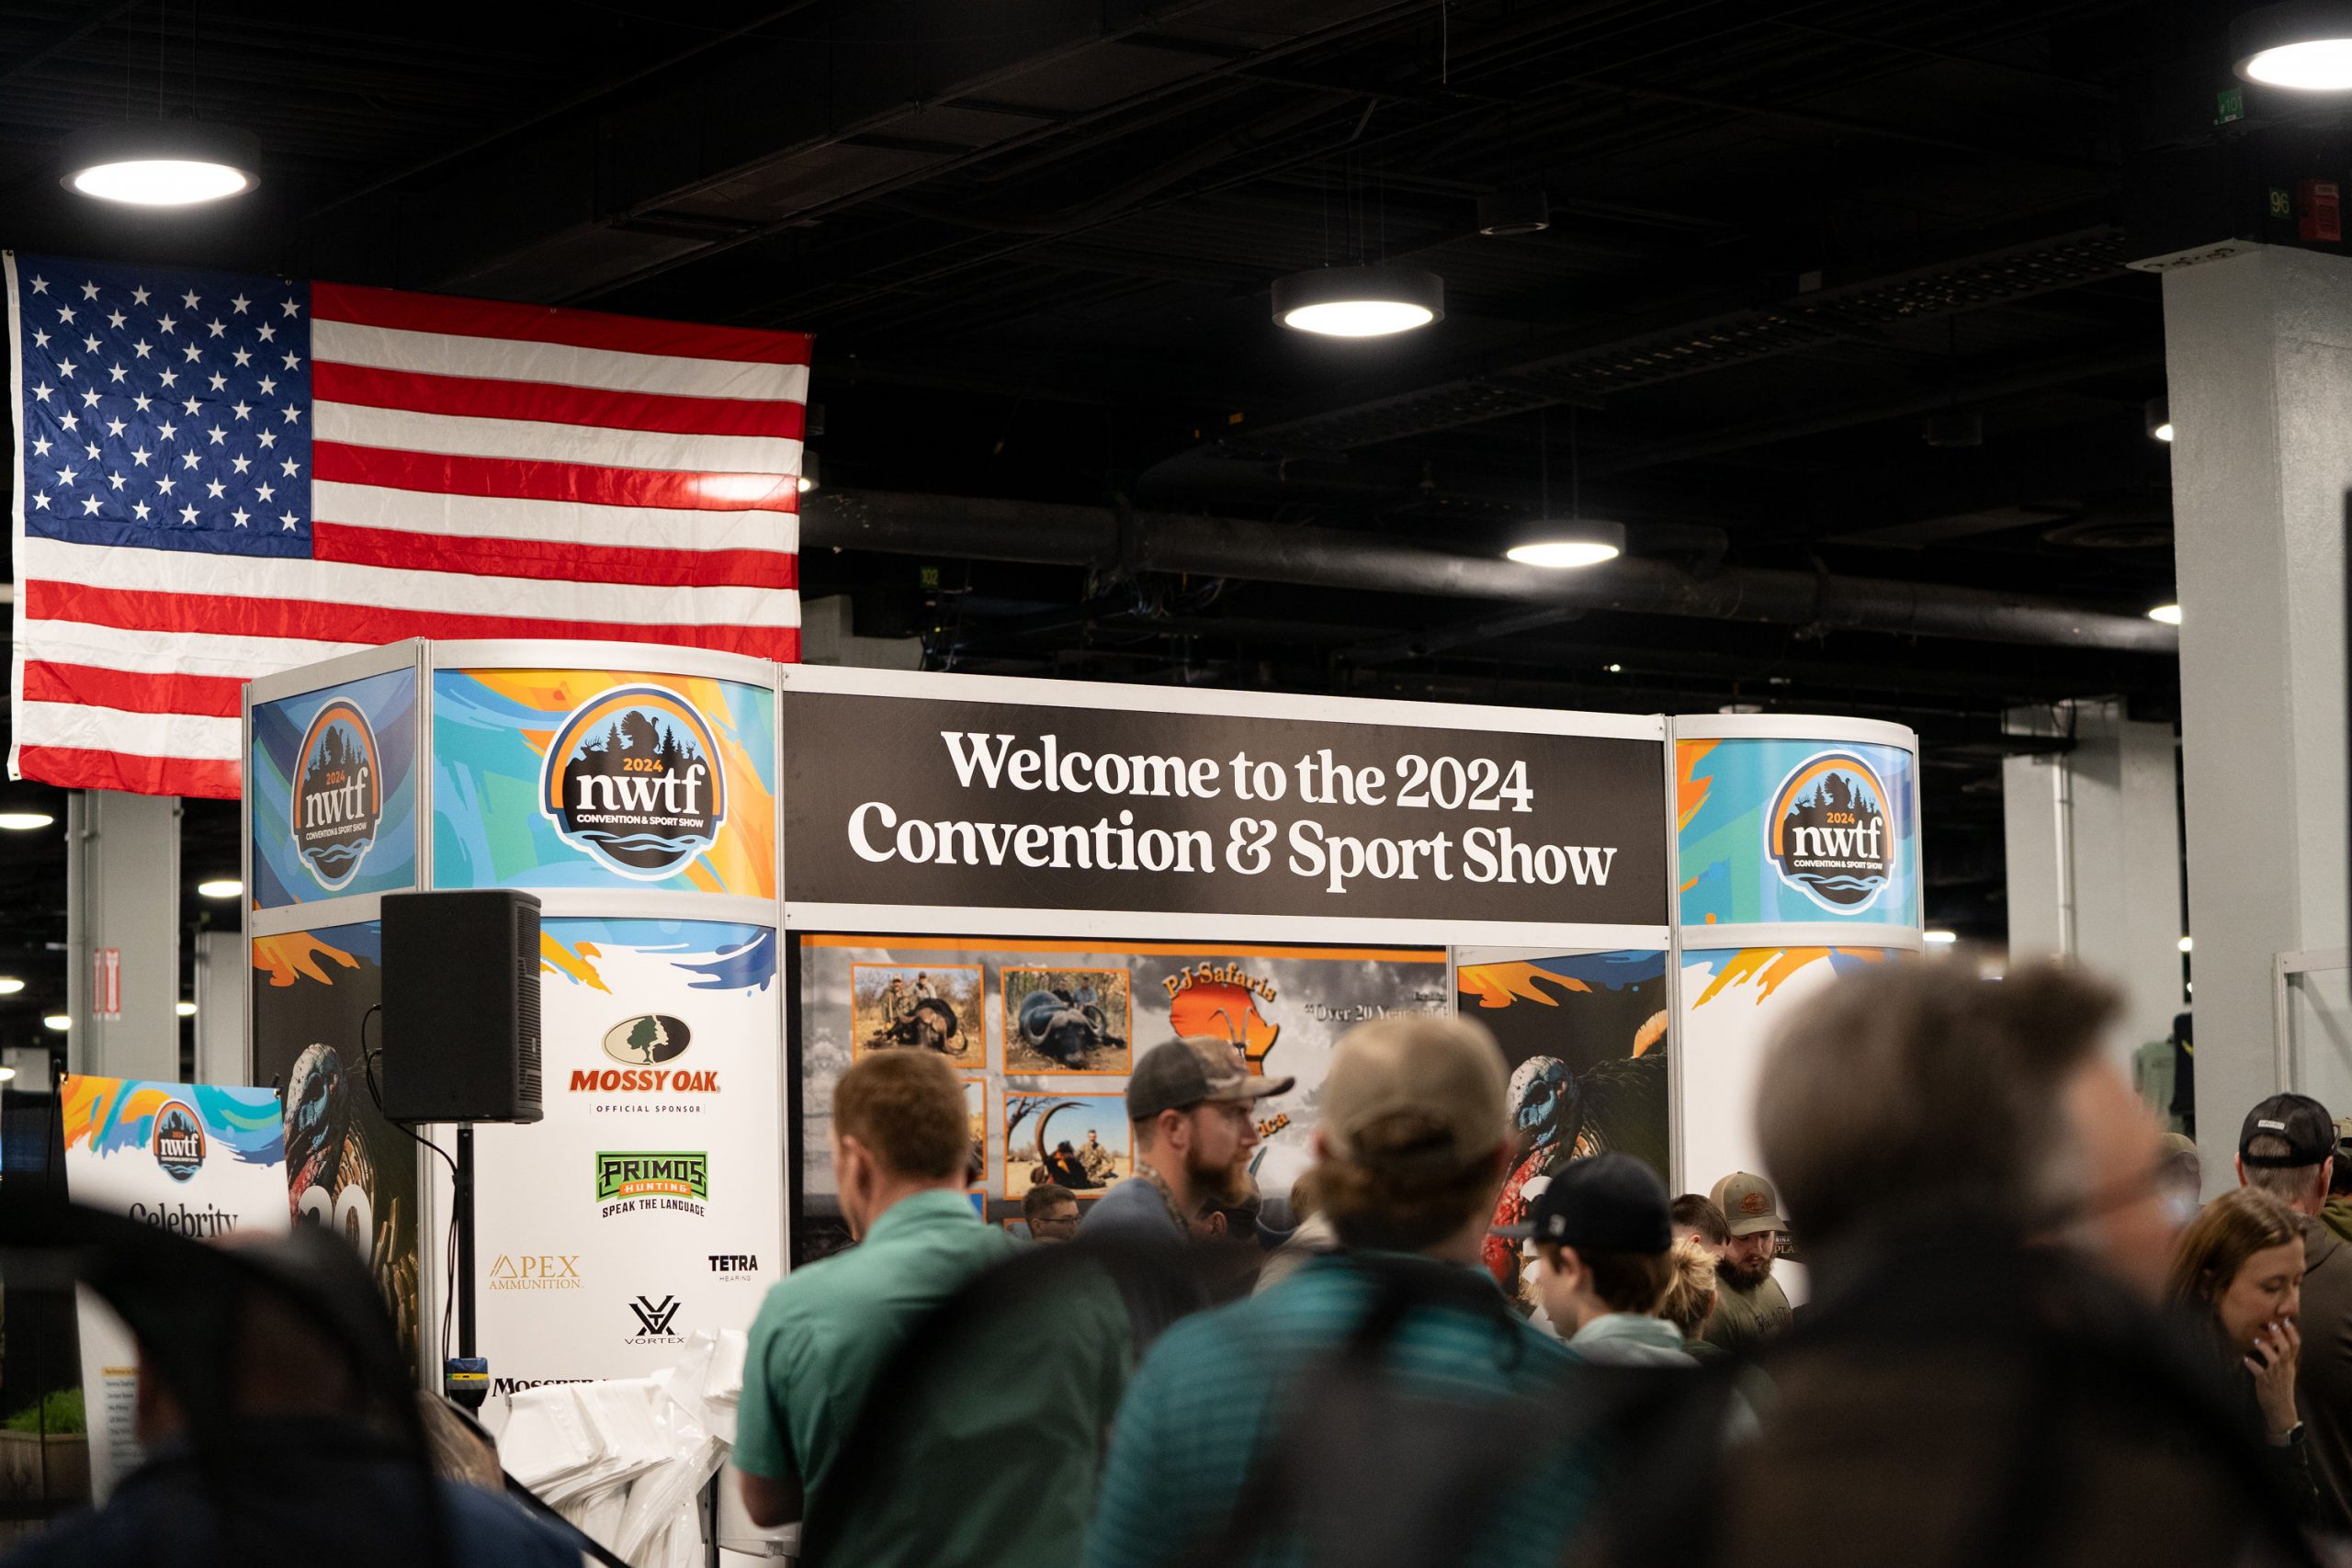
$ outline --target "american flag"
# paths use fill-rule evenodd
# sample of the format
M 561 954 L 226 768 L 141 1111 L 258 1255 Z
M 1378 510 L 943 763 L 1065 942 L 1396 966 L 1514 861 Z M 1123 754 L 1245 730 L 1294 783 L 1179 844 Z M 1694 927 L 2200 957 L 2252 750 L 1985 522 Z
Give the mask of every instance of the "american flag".
M 254 677 L 408 637 L 589 638 L 700 646 L 787 661 L 797 659 L 797 501 L 810 341 L 805 334 L 709 326 L 257 276 L 11 254 L 5 265 L 17 423 L 13 775 L 72 786 L 217 797 L 239 794 L 240 686 Z

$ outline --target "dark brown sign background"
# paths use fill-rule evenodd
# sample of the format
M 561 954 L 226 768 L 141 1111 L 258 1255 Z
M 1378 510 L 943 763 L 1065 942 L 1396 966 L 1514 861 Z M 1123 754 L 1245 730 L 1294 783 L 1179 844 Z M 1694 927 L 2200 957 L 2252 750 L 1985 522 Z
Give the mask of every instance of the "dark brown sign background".
M 781 692 L 785 890 L 790 903 L 1054 908 L 1662 926 L 1668 919 L 1663 741 L 1249 717 L 1250 694 L 1234 694 L 1234 715 L 1205 716 L 792 691 Z M 1059 753 L 1212 760 L 1214 798 L 1014 788 L 1009 765 L 990 786 L 977 769 L 964 786 L 941 733 L 1013 738 L 1009 751 L 1037 750 L 1049 732 Z M 1205 832 L 1210 870 L 1193 840 L 1193 871 L 1024 866 L 1014 851 L 1024 840 L 1033 857 L 1051 852 L 1024 825 L 1084 827 L 1122 822 L 1135 831 Z M 1381 770 L 1383 805 L 1303 799 L 1297 763 L 1328 749 L 1335 764 Z M 1399 851 L 1359 851 L 1391 876 L 1360 871 L 1332 891 L 1330 860 L 1338 839 L 1420 840 L 1408 881 Z M 968 843 L 955 832 L 956 864 L 937 863 L 937 823 L 990 824 L 1003 863 L 963 863 Z M 1558 847 L 1509 861 L 1515 874 L 1566 872 L 1557 883 L 1476 879 L 1477 846 L 1499 863 L 1505 829 L 1515 845 Z M 1278 800 L 1243 799 L 1235 784 L 1235 756 L 1280 766 L 1284 786 Z M 1399 804 L 1414 772 L 1405 756 L 1423 758 L 1425 807 Z M 862 818 L 868 859 L 852 844 L 852 819 L 871 802 L 888 808 Z M 899 831 L 910 820 L 934 827 L 910 831 L 904 848 L 929 858 L 913 863 L 900 853 Z M 1589 879 L 1599 851 L 1610 851 L 1605 885 Z M 1523 777 L 1526 811 L 1504 791 Z M 1474 794 L 1494 802 L 1495 809 L 1471 809 Z M 1436 875 L 1440 837 L 1448 877 Z

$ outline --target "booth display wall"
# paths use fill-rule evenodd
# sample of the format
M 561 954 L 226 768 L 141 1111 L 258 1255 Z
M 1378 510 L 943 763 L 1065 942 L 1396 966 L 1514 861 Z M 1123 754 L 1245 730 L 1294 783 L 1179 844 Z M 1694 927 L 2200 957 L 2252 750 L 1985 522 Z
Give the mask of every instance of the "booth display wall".
M 977 1190 L 989 1217 L 1017 1224 L 1020 1198 L 1040 1176 L 1075 1190 L 1083 1203 L 1133 1173 L 1123 1092 L 1136 1054 L 1178 1033 L 1231 1040 L 1256 1073 L 1298 1079 L 1292 1093 L 1266 1104 L 1257 1168 L 1262 1190 L 1281 1194 L 1312 1160 L 1306 1146 L 1325 1069 L 1339 1035 L 1358 1021 L 1398 1012 L 1448 1010 L 1448 963 L 1443 948 L 1340 947 L 814 934 L 798 937 L 799 1154 L 795 1260 L 803 1262 L 844 1244 L 829 1155 L 831 1086 L 854 1059 L 899 1041 L 941 1050 L 981 1100 L 983 1158 Z M 1078 1167 L 1050 1158 L 1066 1140 Z M 891 981 L 904 1000 L 893 1022 Z
M 254 1057 L 261 1071 L 299 1077 L 352 1156 L 319 1164 L 327 1208 L 367 1206 L 378 1236 L 368 1250 L 424 1362 L 438 1363 L 447 1290 L 441 1260 L 449 1212 L 447 1177 L 376 1113 L 360 1069 L 361 1024 L 380 996 L 378 923 L 381 895 L 417 888 L 518 887 L 542 899 L 543 1122 L 479 1128 L 476 1143 L 476 1302 L 495 1383 L 636 1375 L 665 1364 L 693 1331 L 744 1327 L 783 1262 L 781 989 L 776 970 L 775 694 L 770 665 L 726 655 L 628 644 L 408 643 L 255 682 L 249 693 L 248 865 L 272 868 L 252 885 L 291 891 L 254 911 Z M 361 852 L 304 854 L 304 834 Z M 422 1129 L 447 1146 L 452 1130 Z
M 1781 1020 L 1813 990 L 1860 964 L 1895 961 L 1920 952 L 1920 873 L 1915 739 L 1907 728 L 1878 722 L 1773 716 L 1724 716 L 1675 721 L 1679 931 L 1678 1088 L 1682 1182 L 1702 1192 L 1730 1171 L 1763 1168 L 1751 1122 L 1763 1051 Z
M 214 1241 L 237 1234 L 282 1232 L 288 1227 L 285 1154 L 278 1096 L 269 1089 L 181 1084 L 71 1075 L 61 1079 L 59 1096 L 67 1193 L 75 1203 L 108 1210 L 190 1239 Z M 77 1290 L 77 1321 L 93 1491 L 99 1500 L 144 1457 L 133 1429 L 139 1359 L 130 1328 L 94 1292 Z

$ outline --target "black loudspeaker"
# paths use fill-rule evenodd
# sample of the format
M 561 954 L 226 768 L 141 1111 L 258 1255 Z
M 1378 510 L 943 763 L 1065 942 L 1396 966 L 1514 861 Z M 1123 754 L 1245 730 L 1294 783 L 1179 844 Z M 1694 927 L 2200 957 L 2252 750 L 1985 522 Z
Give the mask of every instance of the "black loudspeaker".
M 526 892 L 497 889 L 386 894 L 381 901 L 382 1031 L 379 1082 L 384 1114 L 396 1122 L 534 1122 L 542 1119 L 540 900 Z

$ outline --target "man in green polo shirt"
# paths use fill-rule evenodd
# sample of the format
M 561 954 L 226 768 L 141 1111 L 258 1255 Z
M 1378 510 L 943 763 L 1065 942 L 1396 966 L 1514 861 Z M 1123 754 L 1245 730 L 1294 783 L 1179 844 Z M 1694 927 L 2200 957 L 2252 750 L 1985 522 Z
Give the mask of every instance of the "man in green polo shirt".
M 747 1512 L 761 1526 L 802 1520 L 805 1562 L 931 1568 L 987 1564 L 1062 1568 L 1076 1562 L 1099 1466 L 1102 1439 L 1133 1357 L 1131 1333 L 1117 1294 L 1100 1274 L 1057 1264 L 980 1221 L 963 1189 L 970 1145 L 963 1089 L 947 1064 L 931 1052 L 891 1050 L 867 1056 L 843 1074 L 833 1093 L 831 1154 L 842 1213 L 859 1246 L 795 1270 L 770 1291 L 751 1331 L 734 1455 Z M 937 1311 L 990 1268 L 1023 1255 L 1041 1264 L 1028 1288 L 972 1298 L 944 1315 Z M 880 1403 L 860 1429 L 869 1393 Z

